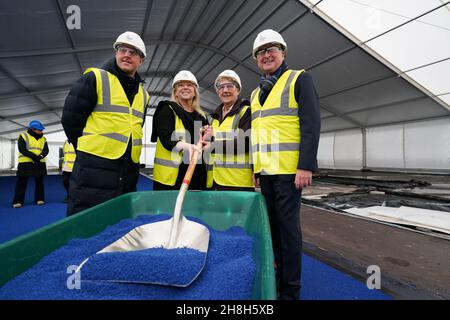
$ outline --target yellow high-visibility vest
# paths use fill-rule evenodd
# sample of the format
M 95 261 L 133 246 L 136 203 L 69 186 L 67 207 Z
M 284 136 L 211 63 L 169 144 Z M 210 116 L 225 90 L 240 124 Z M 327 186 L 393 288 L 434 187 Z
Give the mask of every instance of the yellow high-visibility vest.
M 36 155 L 40 155 L 42 152 L 46 142 L 46 138 L 43 136 L 39 139 L 38 140 L 27 132 L 23 132 L 20 136 L 23 138 L 26 144 L 26 149 Z M 30 158 L 20 153 L 20 150 L 18 160 L 19 163 L 33 162 L 34 161 Z M 46 159 L 44 158 L 39 161 L 45 163 Z
M 296 174 L 300 152 L 299 148 L 300 142 L 300 120 L 298 114 L 298 108 L 300 107 L 295 99 L 295 84 L 298 78 L 305 70 L 296 71 L 287 69 L 275 84 L 263 105 L 261 106 L 259 99 L 260 88 L 255 89 L 252 93 L 251 98 L 251 104 L 252 120 L 251 124 L 252 130 L 251 138 L 254 172 L 266 175 L 289 174 Z
M 63 162 L 62 171 L 68 172 L 72 172 L 74 163 L 76 158 L 76 155 L 75 150 L 73 145 L 67 141 L 64 143 L 63 150 L 64 155 Z
M 149 95 L 140 84 L 138 92 L 135 96 L 131 107 L 125 92 L 116 76 L 104 70 L 95 68 L 89 68 L 85 72 L 94 72 L 96 78 L 97 98 L 98 96 L 97 104 L 88 119 L 85 127 L 82 136 L 78 138 L 77 149 L 84 152 L 108 159 L 118 159 L 125 153 L 130 138 L 132 142 L 131 158 L 133 162 L 138 163 L 141 154 L 143 132 L 142 128 L 145 117 L 145 108 L 149 101 Z
M 245 132 L 239 132 L 238 126 L 239 122 L 249 107 L 248 105 L 242 108 L 240 113 L 226 117 L 221 124 L 217 119 L 213 119 L 212 124 L 213 131 L 215 135 L 215 153 L 210 155 L 207 176 L 207 188 L 212 187 L 214 181 L 221 186 L 240 187 L 254 187 L 252 176 L 253 174 L 249 153 L 245 151 Z M 237 155 L 234 154 L 234 147 L 229 150 L 222 150 L 222 146 L 225 141 L 230 142 L 226 145 L 233 145 L 235 137 L 238 137 Z
M 174 186 L 176 182 L 179 170 L 179 167 L 182 161 L 183 155 L 183 151 L 167 150 L 162 144 L 159 137 L 157 139 L 153 171 L 153 180 L 165 185 Z M 172 134 L 172 141 L 186 141 L 186 130 L 181 120 L 176 113 L 169 104 L 163 106 L 171 108 L 175 117 L 175 130 Z

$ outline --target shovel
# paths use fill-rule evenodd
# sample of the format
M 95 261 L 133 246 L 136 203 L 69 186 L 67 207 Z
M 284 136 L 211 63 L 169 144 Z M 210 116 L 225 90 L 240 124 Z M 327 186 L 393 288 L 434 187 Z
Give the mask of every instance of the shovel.
M 209 242 L 209 230 L 203 225 L 186 219 L 181 213 L 184 198 L 189 185 L 200 153 L 195 149 L 191 153 L 189 165 L 177 197 L 173 217 L 167 220 L 146 224 L 135 228 L 116 241 L 82 262 L 78 268 L 77 273 L 83 267 L 82 279 L 115 282 L 154 284 L 182 287 L 187 287 L 198 277 L 205 265 Z M 123 261 L 127 262 L 131 258 L 132 264 L 136 263 L 130 275 L 128 268 L 125 275 L 121 274 L 123 254 L 129 255 Z M 201 148 L 203 139 L 196 145 Z M 163 272 L 153 273 L 154 268 Z M 110 265 L 108 269 L 104 269 L 106 264 Z M 161 268 L 161 264 L 168 264 Z M 108 256 L 103 254 L 113 254 Z

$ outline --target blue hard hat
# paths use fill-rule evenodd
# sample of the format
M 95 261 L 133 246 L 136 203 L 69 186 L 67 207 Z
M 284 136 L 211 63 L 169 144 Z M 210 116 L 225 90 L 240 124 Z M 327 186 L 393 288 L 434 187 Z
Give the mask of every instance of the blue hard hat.
M 37 120 L 32 120 L 29 124 L 29 128 L 31 129 L 35 129 L 41 131 L 43 131 L 45 128 L 41 122 Z

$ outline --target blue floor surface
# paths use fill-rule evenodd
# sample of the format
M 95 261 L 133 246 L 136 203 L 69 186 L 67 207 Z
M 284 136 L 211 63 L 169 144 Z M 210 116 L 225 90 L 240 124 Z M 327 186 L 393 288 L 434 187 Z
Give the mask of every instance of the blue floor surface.
M 59 174 L 45 177 L 46 205 L 38 206 L 33 204 L 34 180 L 30 179 L 27 191 L 27 195 L 24 208 L 16 209 L 11 208 L 16 177 L 0 177 L 0 244 L 53 222 L 65 218 L 66 204 L 61 202 L 65 196 L 65 191 L 62 184 L 62 178 Z M 303 256 L 302 289 L 301 298 L 305 300 L 391 300 L 391 297 L 378 290 L 369 290 L 364 283 L 354 279 L 348 275 L 304 254 Z M 139 191 L 152 190 L 152 181 L 140 175 L 138 186 Z
M 34 178 L 29 178 L 24 207 L 17 209 L 12 208 L 12 203 L 16 181 L 16 177 L 0 177 L 0 244 L 24 234 L 49 224 L 65 218 L 67 205 L 61 201 L 66 197 L 66 192 L 63 186 L 61 175 L 49 175 L 44 178 L 46 205 L 38 206 L 34 204 Z M 147 191 L 153 189 L 153 185 L 152 180 L 140 175 L 137 187 L 138 191 Z
M 238 226 L 220 232 L 210 228 L 210 237 L 207 258 L 202 254 L 190 248 L 192 254 L 180 254 L 182 249 L 173 249 L 169 250 L 158 248 L 128 252 L 104 253 L 93 256 L 81 269 L 79 290 L 70 290 L 67 286 L 68 275 L 66 271 L 69 266 L 78 266 L 87 257 L 91 256 L 124 234 L 138 226 L 168 219 L 170 215 L 144 215 L 131 219 L 125 219 L 90 238 L 84 239 L 73 239 L 66 245 L 56 250 L 41 260 L 34 266 L 0 288 L 0 300 L 48 300 L 136 300 L 173 300 L 247 300 L 251 298 L 256 266 L 252 254 L 254 239 Z M 149 281 L 180 283 L 190 279 L 202 270 L 193 283 L 186 287 L 167 286 L 135 283 L 116 283 L 98 280 L 113 280 Z M 200 255 L 199 265 L 192 265 L 193 255 Z M 192 221 L 200 223 L 199 219 L 192 217 Z
M 303 270 L 302 275 L 302 284 L 301 299 L 304 300 L 391 300 L 392 298 L 381 291 L 368 289 L 365 283 L 356 280 L 348 275 L 333 268 L 321 262 L 306 255 L 303 255 L 302 266 Z

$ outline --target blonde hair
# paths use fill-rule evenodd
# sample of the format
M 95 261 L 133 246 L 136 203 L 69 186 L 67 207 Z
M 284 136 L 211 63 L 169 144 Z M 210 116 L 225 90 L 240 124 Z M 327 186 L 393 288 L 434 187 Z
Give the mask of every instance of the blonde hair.
M 195 84 L 193 84 L 195 95 L 192 102 L 192 108 L 197 112 L 204 117 L 205 117 L 205 114 L 203 110 L 201 109 L 200 104 L 200 94 L 198 88 Z M 181 105 L 181 103 L 175 94 L 176 88 L 177 90 L 178 83 L 177 83 L 173 86 L 171 96 L 171 101 L 173 101 Z

